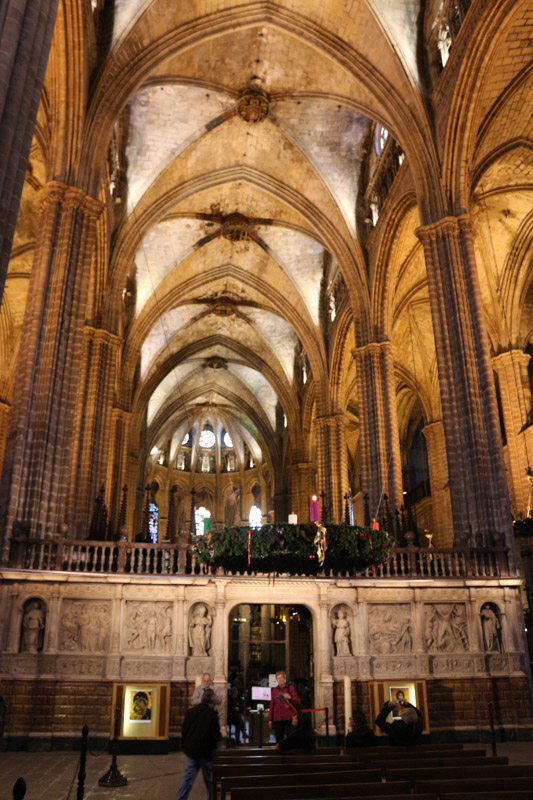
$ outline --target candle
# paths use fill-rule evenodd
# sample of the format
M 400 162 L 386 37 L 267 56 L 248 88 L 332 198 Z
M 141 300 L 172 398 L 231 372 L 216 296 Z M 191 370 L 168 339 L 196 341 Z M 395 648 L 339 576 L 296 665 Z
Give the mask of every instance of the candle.
M 371 522 L 370 524 L 370 528 L 373 530 L 379 530 L 379 524 L 375 517 L 373 517 Z
M 310 502 L 310 522 L 320 522 L 320 503 L 316 495 L 313 495 Z
M 349 723 L 352 716 L 352 705 L 351 684 L 351 680 L 349 676 L 344 676 L 344 695 L 345 717 L 345 735 L 350 731 Z
M 296 525 L 298 520 L 297 514 L 296 514 L 293 512 L 288 515 L 288 523 Z

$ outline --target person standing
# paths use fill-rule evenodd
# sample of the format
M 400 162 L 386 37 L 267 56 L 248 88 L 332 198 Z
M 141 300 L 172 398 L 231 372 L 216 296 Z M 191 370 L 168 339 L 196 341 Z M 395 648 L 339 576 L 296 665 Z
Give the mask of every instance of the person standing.
M 202 677 L 202 681 L 199 685 L 195 687 L 191 700 L 191 706 L 199 705 L 202 700 L 203 694 L 206 689 L 212 690 L 215 696 L 215 705 L 220 705 L 222 701 L 218 689 L 213 685 L 210 673 L 204 673 Z
M 175 800 L 187 800 L 198 772 L 201 768 L 206 790 L 206 800 L 211 800 L 212 753 L 220 738 L 220 726 L 218 713 L 215 709 L 215 695 L 212 689 L 205 689 L 200 705 L 192 706 L 186 713 L 182 728 L 182 748 L 185 754 L 185 771 Z
M 417 744 L 420 739 L 423 727 L 423 721 L 421 713 L 416 707 L 404 701 L 403 703 L 391 701 L 387 701 L 384 705 L 382 709 L 376 718 L 375 723 L 380 729 L 388 735 L 390 744 L 403 746 Z M 394 708 L 394 715 L 401 714 L 401 719 L 395 721 L 391 723 L 386 721 L 388 716 Z
M 278 671 L 275 676 L 277 681 L 277 687 L 272 689 L 272 698 L 269 710 L 269 727 L 274 730 L 276 741 L 278 744 L 288 736 L 292 728 L 292 719 L 294 714 L 287 704 L 288 703 L 292 704 L 297 712 L 301 704 L 300 699 L 295 689 L 292 685 L 287 686 L 285 673 L 282 671 Z

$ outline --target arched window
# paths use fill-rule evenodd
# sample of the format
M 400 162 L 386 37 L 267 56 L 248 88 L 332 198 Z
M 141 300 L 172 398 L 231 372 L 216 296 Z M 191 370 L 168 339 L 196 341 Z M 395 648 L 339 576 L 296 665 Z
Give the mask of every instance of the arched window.
M 233 443 L 230 435 L 227 431 L 224 433 L 223 440 L 224 446 L 231 448 L 233 447 Z
M 381 125 L 376 126 L 375 143 L 375 148 L 377 155 L 381 155 L 385 146 L 389 134 L 388 129 Z
M 261 510 L 257 505 L 253 505 L 250 510 L 249 517 L 249 521 L 250 527 L 254 527 L 259 528 L 262 524 L 262 514 Z
M 158 533 L 159 511 L 158 507 L 155 503 L 151 502 L 149 504 L 149 520 L 148 518 L 149 536 L 153 543 L 157 543 L 158 539 Z
M 200 447 L 205 448 L 212 448 L 215 443 L 215 436 L 212 430 L 206 427 L 202 431 L 200 435 L 199 443 Z

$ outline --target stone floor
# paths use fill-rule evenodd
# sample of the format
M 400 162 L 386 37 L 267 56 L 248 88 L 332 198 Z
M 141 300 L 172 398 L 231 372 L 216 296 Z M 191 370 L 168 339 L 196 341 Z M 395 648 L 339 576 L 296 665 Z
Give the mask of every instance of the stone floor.
M 118 757 L 118 768 L 130 781 L 126 787 L 111 789 L 98 786 L 98 780 L 109 768 L 110 758 L 109 754 L 88 755 L 84 800 L 174 800 L 183 771 L 184 761 L 182 752 L 173 754 L 148 756 L 132 755 Z M 17 778 L 23 775 L 27 785 L 26 800 L 75 800 L 77 791 L 78 754 L 74 752 L 14 752 L 2 751 L 0 755 L 0 800 L 11 800 L 11 789 Z M 502 743 L 497 745 L 497 755 L 508 755 L 510 764 L 533 764 L 533 743 Z M 191 800 L 205 800 L 205 790 L 200 774 L 190 795 Z M 483 746 L 489 756 L 491 751 L 490 745 L 471 744 L 464 747 L 478 749 Z

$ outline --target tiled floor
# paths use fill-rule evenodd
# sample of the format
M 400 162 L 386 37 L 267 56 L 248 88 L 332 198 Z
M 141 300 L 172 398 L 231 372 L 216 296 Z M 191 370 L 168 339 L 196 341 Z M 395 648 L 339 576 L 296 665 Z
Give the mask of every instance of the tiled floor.
M 168 755 L 136 756 L 118 756 L 118 769 L 130 781 L 126 787 L 111 789 L 98 786 L 98 779 L 107 772 L 110 764 L 110 755 L 88 755 L 85 786 L 85 800 L 174 800 L 182 776 L 184 761 L 182 753 L 173 753 Z M 0 751 L 0 800 L 12 800 L 11 788 L 19 775 L 25 778 L 27 786 L 26 800 L 76 800 L 77 788 L 78 754 L 73 752 L 55 752 L 41 753 Z M 508 755 L 510 764 L 533 764 L 533 743 L 505 743 L 497 745 L 497 755 Z M 205 790 L 200 774 L 190 795 L 191 800 L 205 800 Z M 473 744 L 464 746 L 477 749 L 484 747 L 488 755 L 492 754 L 490 745 Z

